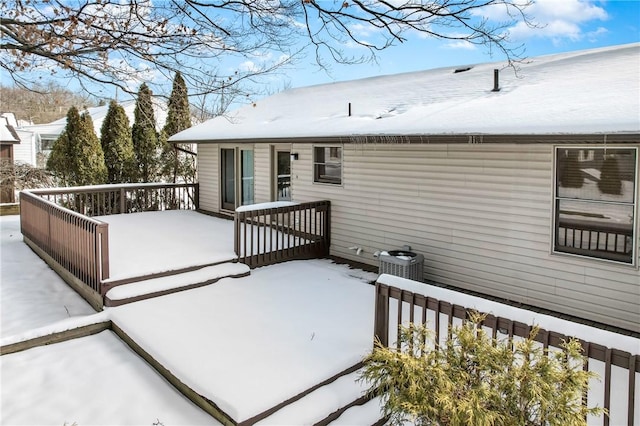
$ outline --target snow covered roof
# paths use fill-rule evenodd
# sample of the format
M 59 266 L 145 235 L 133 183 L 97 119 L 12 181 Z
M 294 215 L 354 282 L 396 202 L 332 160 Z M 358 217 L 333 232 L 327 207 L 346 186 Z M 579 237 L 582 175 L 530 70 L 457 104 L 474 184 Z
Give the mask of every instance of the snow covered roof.
M 0 113 L 0 119 L 1 119 L 9 125 L 14 127 L 14 128 L 18 127 L 18 121 L 16 118 L 14 113 L 8 112 L 2 112 L 4 113 Z
M 14 127 L 11 123 L 11 118 L 4 115 L 0 117 L 0 142 L 7 144 L 13 144 L 20 143 L 20 139 Z
M 174 142 L 190 141 L 199 142 L 233 140 L 254 140 L 280 138 L 309 138 L 378 135 L 525 135 L 640 133 L 640 43 L 626 45 L 538 57 L 522 63 L 517 74 L 503 62 L 480 64 L 467 67 L 451 67 L 313 86 L 288 90 L 243 107 L 224 117 L 217 117 L 179 133 L 169 139 Z M 494 69 L 500 69 L 500 91 L 494 91 Z
M 64 130 L 66 126 L 66 115 L 65 117 L 47 124 L 24 126 L 22 129 L 38 133 L 42 139 L 56 139 Z M 94 124 L 96 133 L 100 138 L 102 124 L 108 111 L 109 105 L 107 104 L 102 106 L 87 108 Z M 167 113 L 167 109 L 166 102 L 153 98 L 155 116 L 158 129 L 161 129 L 165 124 Z M 131 125 L 133 124 L 136 100 L 129 100 L 118 103 L 123 107 Z M 80 113 L 84 112 L 81 109 Z

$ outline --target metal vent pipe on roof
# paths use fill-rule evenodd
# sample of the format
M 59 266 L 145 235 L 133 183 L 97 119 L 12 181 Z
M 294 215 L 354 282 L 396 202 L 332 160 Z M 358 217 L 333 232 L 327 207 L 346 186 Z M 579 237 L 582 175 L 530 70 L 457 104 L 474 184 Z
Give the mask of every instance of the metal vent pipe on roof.
M 498 69 L 494 69 L 494 86 L 492 90 L 494 92 L 500 91 L 499 82 L 499 71 Z

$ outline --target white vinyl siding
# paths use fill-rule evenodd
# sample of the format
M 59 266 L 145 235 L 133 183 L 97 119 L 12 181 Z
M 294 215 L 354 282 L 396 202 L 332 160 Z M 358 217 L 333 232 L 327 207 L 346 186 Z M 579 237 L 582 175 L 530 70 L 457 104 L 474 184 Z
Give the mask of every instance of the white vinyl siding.
M 262 203 L 271 201 L 271 154 L 270 145 L 266 144 L 254 144 L 255 178 L 255 203 Z
M 639 331 L 640 277 L 637 269 L 624 265 L 614 265 L 588 259 L 570 258 L 552 255 L 553 146 L 546 144 L 439 144 L 344 144 L 342 186 L 313 184 L 313 144 L 294 144 L 291 150 L 299 153 L 299 160 L 292 162 L 292 182 L 295 200 L 300 202 L 327 199 L 332 202 L 332 255 L 376 265 L 374 251 L 397 248 L 407 244 L 425 256 L 425 275 L 426 279 Z M 355 246 L 364 248 L 361 257 L 348 248 Z
M 20 139 L 20 143 L 13 145 L 14 155 L 14 162 L 26 163 L 36 167 L 37 164 L 37 157 L 35 142 L 35 138 L 34 134 L 30 132 L 26 132 L 18 130 L 17 132 Z
M 200 209 L 213 212 L 219 212 L 219 167 L 219 146 L 216 144 L 198 144 L 198 171 L 199 193 L 199 205 Z

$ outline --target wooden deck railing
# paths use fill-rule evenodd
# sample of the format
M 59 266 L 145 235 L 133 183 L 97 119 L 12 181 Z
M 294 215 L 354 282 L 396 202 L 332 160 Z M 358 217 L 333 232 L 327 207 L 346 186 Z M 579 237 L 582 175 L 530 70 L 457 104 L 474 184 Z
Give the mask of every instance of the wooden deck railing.
M 435 333 L 434 339 L 441 344 L 450 337 L 449 333 L 455 319 L 462 320 L 468 319 L 470 310 L 465 307 L 377 282 L 376 289 L 375 322 L 374 329 L 375 335 L 383 345 L 388 346 L 391 341 L 399 348 L 397 340 L 398 331 L 401 324 L 414 323 L 427 324 Z M 592 381 L 592 390 L 595 394 L 603 395 L 603 407 L 609 411 L 609 416 L 602 416 L 602 425 L 634 425 L 636 414 L 633 409 L 639 404 L 636 400 L 636 376 L 640 371 L 640 355 L 581 340 L 585 356 L 589 359 L 583 368 L 591 370 L 604 370 L 604 374 L 599 374 L 603 383 L 597 382 L 602 388 L 594 392 Z M 491 329 L 493 339 L 499 334 L 510 339 L 515 337 L 528 338 L 532 327 L 524 323 L 501 317 L 487 315 L 482 326 Z M 535 339 L 545 348 L 552 347 L 558 348 L 563 341 L 568 341 L 569 337 L 559 332 L 540 329 Z M 616 398 L 618 408 L 625 405 L 622 398 L 626 398 L 626 410 L 612 411 L 612 396 Z M 611 385 L 614 374 L 618 379 L 615 386 Z M 593 366 L 602 363 L 597 369 Z
M 105 288 L 101 283 L 109 277 L 109 247 L 108 224 L 91 218 L 90 216 L 175 209 L 196 209 L 198 205 L 198 184 L 153 183 L 148 184 L 101 185 L 85 187 L 57 188 L 22 191 L 20 197 L 21 230 L 26 242 L 37 251 L 39 250 L 54 262 L 53 269 L 61 268 L 60 275 L 93 305 L 102 304 Z
M 556 250 L 581 255 L 593 255 L 595 252 L 600 257 L 611 260 L 620 261 L 628 263 L 632 263 L 633 229 L 631 225 L 601 224 L 576 220 L 563 219 L 558 224 L 556 240 Z
M 66 208 L 57 205 L 29 191 L 22 191 L 20 197 L 21 232 L 24 236 L 76 278 L 87 285 L 90 289 L 101 295 L 101 282 L 109 277 L 108 224 L 90 218 Z
M 253 268 L 295 259 L 305 259 L 325 257 L 329 255 L 330 239 L 330 201 L 319 201 L 281 207 L 261 208 L 258 204 L 256 209 L 235 211 L 235 250 L 239 261 Z
M 144 184 L 131 184 L 99 185 L 83 187 L 57 188 L 32 190 L 31 192 L 56 204 L 87 216 L 96 216 L 148 211 L 177 210 L 175 209 L 189 210 L 198 208 L 199 190 L 197 182 L 193 184 L 179 183 L 146 183 Z

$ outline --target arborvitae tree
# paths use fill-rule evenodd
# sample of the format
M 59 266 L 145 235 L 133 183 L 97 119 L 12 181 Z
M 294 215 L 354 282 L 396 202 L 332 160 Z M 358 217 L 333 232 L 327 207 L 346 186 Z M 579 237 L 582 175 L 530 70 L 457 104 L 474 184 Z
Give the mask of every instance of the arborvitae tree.
M 578 150 L 570 149 L 565 151 L 561 164 L 564 166 L 560 169 L 559 178 L 561 186 L 565 188 L 582 188 L 584 181 L 584 177 L 580 169 L 580 165 L 578 159 Z
M 133 148 L 132 137 L 128 118 L 123 107 L 118 104 L 114 101 L 111 101 L 101 129 L 101 143 L 104 154 L 105 163 L 107 170 L 107 183 L 124 183 L 135 182 L 137 173 L 136 160 Z
M 192 126 L 191 121 L 187 87 L 184 80 L 179 70 L 175 76 L 173 83 L 172 91 L 168 103 L 168 111 L 167 120 L 163 130 L 164 134 L 163 149 L 163 168 L 162 173 L 165 179 L 169 181 L 176 182 L 179 175 L 186 182 L 195 180 L 195 162 L 193 156 L 177 149 L 175 145 L 165 142 L 169 137 Z
M 191 121 L 187 87 L 181 74 L 178 70 L 174 78 L 171 95 L 168 102 L 168 113 L 166 123 L 163 129 L 169 137 L 192 126 Z
M 91 185 L 104 183 L 106 179 L 106 170 L 102 148 L 96 135 L 90 115 L 86 112 L 80 115 L 76 107 L 71 107 L 67 114 L 66 128 L 54 144 L 51 154 L 47 163 L 47 168 L 65 185 Z
M 409 420 L 412 424 L 449 426 L 462 425 L 500 425 L 563 426 L 586 425 L 586 416 L 604 414 L 602 409 L 585 407 L 582 397 L 595 373 L 583 370 L 584 360 L 579 341 L 571 340 L 560 345 L 562 350 L 546 350 L 534 340 L 537 328 L 533 329 L 529 338 L 519 341 L 492 339 L 481 326 L 483 317 L 473 314 L 470 321 L 452 328 L 451 336 L 446 343 L 436 345 L 431 332 L 421 325 L 402 327 L 400 335 L 400 349 L 383 347 L 379 342 L 371 355 L 366 357 L 361 380 L 370 384 L 369 392 L 382 398 L 384 415 L 390 417 L 391 424 L 403 424 Z
M 598 187 L 602 193 L 614 195 L 621 195 L 622 185 L 621 178 L 617 158 L 614 156 L 609 156 L 604 158 L 601 168 L 600 179 L 598 182 Z
M 72 158 L 74 162 L 72 168 L 76 174 L 75 185 L 92 185 L 105 183 L 107 176 L 107 169 L 105 165 L 104 155 L 100 141 L 96 134 L 93 122 L 89 113 L 86 111 L 80 115 L 80 126 L 78 133 L 72 136 L 69 132 L 69 139 L 75 154 Z
M 80 116 L 76 107 L 71 107 L 67 113 L 67 120 L 65 129 L 54 143 L 46 165 L 47 170 L 51 171 L 60 184 L 64 186 L 74 185 L 73 181 L 75 174 L 72 169 L 72 158 L 74 154 L 71 145 L 69 134 L 77 134 L 80 124 Z
M 134 123 L 132 129 L 132 139 L 135 156 L 137 162 L 138 176 L 138 181 L 143 182 L 150 182 L 154 181 L 159 177 L 160 169 L 160 153 L 161 148 L 156 131 L 156 125 L 152 100 L 152 92 L 144 82 L 139 89 L 134 116 Z
M 71 185 L 70 180 L 70 172 L 71 168 L 70 155 L 69 140 L 66 131 L 63 131 L 54 143 L 46 164 L 46 169 L 51 172 L 58 183 L 58 185 L 67 186 Z M 77 113 L 77 109 L 71 108 L 75 110 L 75 114 L 79 121 L 79 116 Z M 67 118 L 67 124 L 70 120 L 70 116 L 68 113 Z

